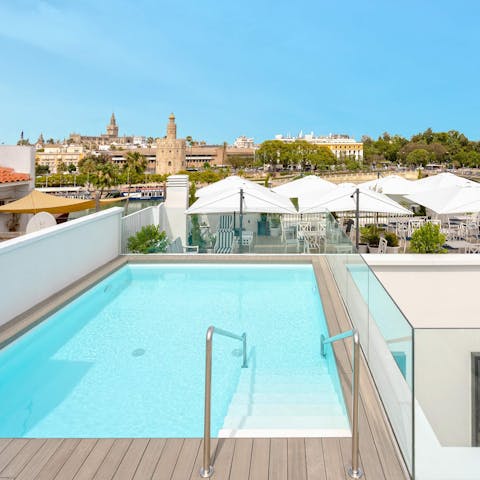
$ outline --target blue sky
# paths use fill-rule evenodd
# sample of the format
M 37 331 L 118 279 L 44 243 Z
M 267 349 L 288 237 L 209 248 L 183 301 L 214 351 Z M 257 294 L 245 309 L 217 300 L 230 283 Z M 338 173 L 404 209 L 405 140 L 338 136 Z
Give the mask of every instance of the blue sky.
M 15 143 L 21 130 L 33 141 L 42 131 L 45 137 L 64 138 L 72 131 L 93 135 L 103 132 L 113 110 L 122 134 L 164 135 L 168 115 L 172 110 L 177 118 L 178 134 L 213 143 L 233 140 L 242 133 L 260 142 L 280 133 L 314 132 L 318 134 L 347 133 L 360 138 L 364 133 L 375 137 L 385 131 L 407 136 L 430 127 L 436 130 L 458 129 L 473 139 L 480 139 L 480 36 L 477 25 L 480 12 L 480 1 L 408 0 L 399 3 L 391 0 L 298 1 L 229 1 L 97 0 L 18 0 L 0 3 L 0 143 Z

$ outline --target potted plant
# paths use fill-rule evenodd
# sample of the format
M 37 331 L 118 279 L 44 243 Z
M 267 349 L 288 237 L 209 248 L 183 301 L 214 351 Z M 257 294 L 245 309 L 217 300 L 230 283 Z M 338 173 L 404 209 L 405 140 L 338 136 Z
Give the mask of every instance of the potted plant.
M 272 214 L 270 218 L 270 234 L 272 237 L 276 237 L 280 236 L 281 231 L 280 226 L 280 218 L 279 214 Z
M 383 235 L 387 242 L 387 253 L 399 253 L 399 240 L 397 236 L 394 232 L 387 232 Z
M 372 224 L 360 228 L 361 235 L 361 239 L 362 243 L 368 244 L 368 249 L 369 253 L 378 253 L 378 246 L 380 238 L 380 235 L 382 231 L 377 225 Z

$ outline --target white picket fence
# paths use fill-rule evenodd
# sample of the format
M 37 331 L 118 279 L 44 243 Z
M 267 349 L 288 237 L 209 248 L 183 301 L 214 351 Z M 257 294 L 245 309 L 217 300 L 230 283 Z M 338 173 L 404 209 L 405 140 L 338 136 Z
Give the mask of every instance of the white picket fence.
M 151 206 L 140 210 L 126 216 L 121 219 L 122 236 L 121 253 L 123 254 L 128 253 L 127 242 L 128 244 L 128 238 L 140 231 L 142 227 L 149 225 L 159 225 L 161 229 L 163 229 L 164 205 L 161 204 L 157 206 Z

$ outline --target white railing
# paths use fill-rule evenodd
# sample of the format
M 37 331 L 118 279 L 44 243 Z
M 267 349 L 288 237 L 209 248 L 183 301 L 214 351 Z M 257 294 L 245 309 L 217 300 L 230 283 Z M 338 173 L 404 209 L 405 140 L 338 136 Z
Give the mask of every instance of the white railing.
M 122 218 L 122 242 L 121 253 L 128 253 L 127 243 L 129 238 L 134 235 L 147 225 L 158 225 L 161 230 L 167 230 L 166 225 L 167 222 L 165 216 L 165 207 L 163 203 L 154 207 L 148 207 L 133 213 Z

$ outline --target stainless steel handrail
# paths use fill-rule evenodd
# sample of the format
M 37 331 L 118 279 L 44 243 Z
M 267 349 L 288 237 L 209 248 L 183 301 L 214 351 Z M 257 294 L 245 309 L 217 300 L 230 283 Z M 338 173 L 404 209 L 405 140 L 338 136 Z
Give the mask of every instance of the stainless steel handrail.
M 360 347 L 359 335 L 358 330 L 354 329 L 328 338 L 321 334 L 321 354 L 324 358 L 326 355 L 325 345 L 340 340 L 350 337 L 353 337 L 353 377 L 352 381 L 353 385 L 352 394 L 352 465 L 348 470 L 348 474 L 351 478 L 358 479 L 363 476 L 363 472 L 359 465 L 359 441 L 358 418 L 359 401 Z
M 213 465 L 210 464 L 211 460 L 211 438 L 210 434 L 211 420 L 211 385 L 212 363 L 212 342 L 214 333 L 241 341 L 243 345 L 243 359 L 242 368 L 248 368 L 247 355 L 246 332 L 241 335 L 237 335 L 231 332 L 211 326 L 207 329 L 206 338 L 206 356 L 205 379 L 205 403 L 204 426 L 203 462 L 202 468 L 200 470 L 200 477 L 205 478 L 210 477 L 214 471 Z

